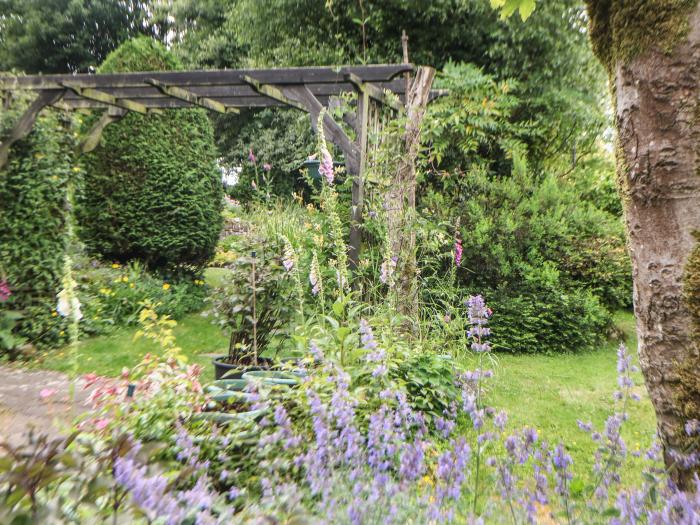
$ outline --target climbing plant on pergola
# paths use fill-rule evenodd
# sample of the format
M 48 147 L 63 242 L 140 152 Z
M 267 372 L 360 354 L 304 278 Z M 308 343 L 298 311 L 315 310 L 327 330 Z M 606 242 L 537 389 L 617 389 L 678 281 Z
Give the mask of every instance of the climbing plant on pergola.
M 316 128 L 321 113 L 335 98 L 349 92 L 357 95 L 353 111 L 343 119 L 355 132 L 355 138 L 350 138 L 328 112 L 324 111 L 323 126 L 326 138 L 339 147 L 344 155 L 347 172 L 352 179 L 352 197 L 349 254 L 350 267 L 356 267 L 360 253 L 363 200 L 363 174 L 366 162 L 368 117 L 371 105 L 386 105 L 399 112 L 406 112 L 410 117 L 412 100 L 423 105 L 441 93 L 431 90 L 434 69 L 425 67 L 416 68 L 411 64 L 289 68 L 256 70 L 216 70 L 57 75 L 0 76 L 0 92 L 3 107 L 10 107 L 13 91 L 37 91 L 37 96 L 0 144 L 0 170 L 7 161 L 11 146 L 30 132 L 40 112 L 48 106 L 71 111 L 85 109 L 103 111 L 102 115 L 86 135 L 80 147 L 81 152 L 88 152 L 97 147 L 103 130 L 107 125 L 120 119 L 130 111 L 145 114 L 159 113 L 172 108 L 201 107 L 220 113 L 238 113 L 240 109 L 273 106 L 289 106 L 309 113 L 312 127 Z

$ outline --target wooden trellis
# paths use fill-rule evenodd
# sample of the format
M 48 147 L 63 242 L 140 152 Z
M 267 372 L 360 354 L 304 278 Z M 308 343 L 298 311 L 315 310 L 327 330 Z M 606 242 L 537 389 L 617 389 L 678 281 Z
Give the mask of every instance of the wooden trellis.
M 355 137 L 351 139 L 327 111 L 323 117 L 324 136 L 343 151 L 348 175 L 352 177 L 352 211 L 348 261 L 355 268 L 359 259 L 363 201 L 363 174 L 366 156 L 368 117 L 370 104 L 385 104 L 400 112 L 411 84 L 398 76 L 413 73 L 415 69 L 412 64 L 331 67 L 315 67 L 254 70 L 218 70 L 59 75 L 0 76 L 0 93 L 5 108 L 11 103 L 13 91 L 37 91 L 37 96 L 0 145 L 0 170 L 7 161 L 11 146 L 30 132 L 40 112 L 50 106 L 69 111 L 85 109 L 103 111 L 101 118 L 93 125 L 80 146 L 83 153 L 97 148 L 103 129 L 131 111 L 146 115 L 176 108 L 201 107 L 220 113 L 238 113 L 240 109 L 273 106 L 290 106 L 309 113 L 312 126 L 316 128 L 321 111 L 335 98 L 349 91 L 357 94 L 354 112 L 343 119 L 355 130 Z M 440 92 L 432 91 L 429 98 L 439 96 Z

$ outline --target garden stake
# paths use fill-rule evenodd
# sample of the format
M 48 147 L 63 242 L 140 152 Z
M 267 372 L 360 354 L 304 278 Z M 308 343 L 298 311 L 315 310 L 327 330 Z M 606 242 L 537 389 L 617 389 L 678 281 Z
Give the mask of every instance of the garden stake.
M 253 289 L 252 304 L 253 332 L 253 341 L 254 363 L 255 366 L 258 366 L 257 330 L 256 302 L 256 251 L 251 252 L 252 262 L 252 285 Z

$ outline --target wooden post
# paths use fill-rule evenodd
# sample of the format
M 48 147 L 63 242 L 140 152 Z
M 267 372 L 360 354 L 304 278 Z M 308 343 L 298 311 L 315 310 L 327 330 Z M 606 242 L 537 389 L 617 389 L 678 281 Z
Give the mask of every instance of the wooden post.
M 421 126 L 430 94 L 430 90 L 436 71 L 429 67 L 420 67 L 417 72 L 406 95 L 406 122 L 403 137 L 403 151 L 386 197 L 385 202 L 390 250 L 397 263 L 397 275 L 395 287 L 397 309 L 402 314 L 413 318 L 417 312 L 417 280 L 415 253 L 415 208 L 416 174 L 415 162 L 419 151 Z
M 355 271 L 358 267 L 361 251 L 362 235 L 364 188 L 364 176 L 366 168 L 368 123 L 369 107 L 370 101 L 368 91 L 363 89 L 358 92 L 355 144 L 359 158 L 359 164 L 356 173 L 351 173 L 353 179 L 351 197 L 351 220 L 349 240 L 349 266 L 351 271 Z

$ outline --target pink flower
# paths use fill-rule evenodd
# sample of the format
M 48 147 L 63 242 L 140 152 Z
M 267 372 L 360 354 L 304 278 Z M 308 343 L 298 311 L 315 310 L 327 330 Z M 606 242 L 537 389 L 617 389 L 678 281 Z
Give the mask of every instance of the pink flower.
M 268 172 L 272 169 L 272 165 L 268 163 L 264 163 L 263 166 L 263 170 L 267 172 Z
M 319 172 L 327 179 L 328 184 L 332 184 L 334 180 L 333 160 L 329 151 L 324 147 L 322 150 L 322 158 L 321 163 L 319 168 Z
M 4 279 L 0 281 L 0 303 L 2 302 L 6 302 L 12 294 L 8 284 L 6 280 Z
M 461 262 L 463 250 L 462 246 L 461 241 L 460 239 L 456 239 L 454 247 L 454 256 L 455 266 L 459 266 Z
M 54 395 L 57 391 L 56 389 L 50 388 L 43 388 L 39 393 L 40 399 L 45 400 L 49 398 Z
M 253 147 L 249 148 L 248 160 L 252 163 L 256 163 L 256 157 L 253 152 L 252 148 Z
M 101 418 L 97 420 L 96 419 L 94 427 L 98 430 L 102 430 L 107 427 L 108 423 L 109 425 L 109 420 L 105 418 Z

